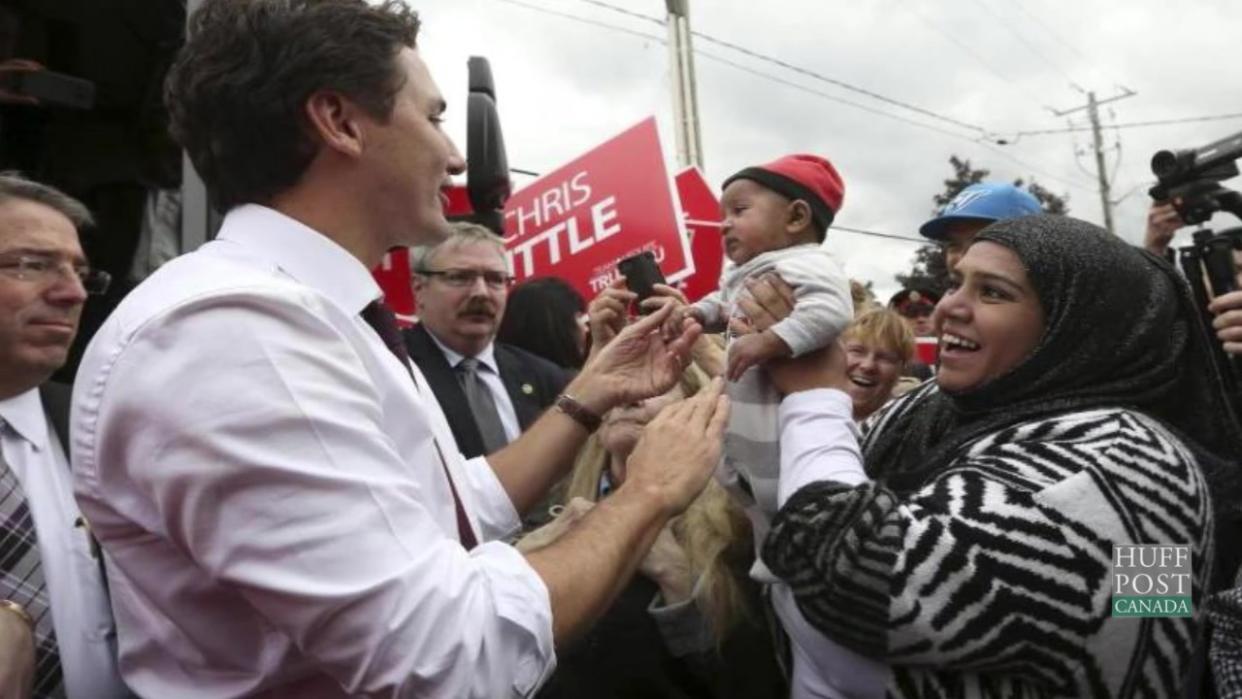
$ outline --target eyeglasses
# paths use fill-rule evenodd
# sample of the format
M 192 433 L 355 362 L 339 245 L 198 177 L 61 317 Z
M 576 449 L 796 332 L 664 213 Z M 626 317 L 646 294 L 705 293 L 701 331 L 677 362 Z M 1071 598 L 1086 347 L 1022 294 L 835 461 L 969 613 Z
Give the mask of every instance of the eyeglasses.
M 419 270 L 417 274 L 430 277 L 439 277 L 447 284 L 452 287 L 465 288 L 473 287 L 481 276 L 487 287 L 493 290 L 502 290 L 514 284 L 515 278 L 505 273 L 491 270 L 453 269 L 445 270 Z
M 73 265 L 53 255 L 22 253 L 8 256 L 0 255 L 0 274 L 21 281 L 47 284 L 71 275 L 76 277 L 89 295 L 100 295 L 106 293 L 111 281 L 110 274 L 101 270 L 96 270 L 84 265 Z

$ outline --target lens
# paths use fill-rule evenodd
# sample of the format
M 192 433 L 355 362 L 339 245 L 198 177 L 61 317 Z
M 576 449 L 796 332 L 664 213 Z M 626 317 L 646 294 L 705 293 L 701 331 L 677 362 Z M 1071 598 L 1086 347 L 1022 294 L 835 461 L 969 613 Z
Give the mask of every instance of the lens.
M 1151 162 L 1151 171 L 1158 177 L 1164 178 L 1169 177 L 1177 173 L 1182 160 L 1188 155 L 1191 160 L 1194 154 L 1186 152 L 1177 152 L 1166 150 L 1162 150 L 1153 155 Z

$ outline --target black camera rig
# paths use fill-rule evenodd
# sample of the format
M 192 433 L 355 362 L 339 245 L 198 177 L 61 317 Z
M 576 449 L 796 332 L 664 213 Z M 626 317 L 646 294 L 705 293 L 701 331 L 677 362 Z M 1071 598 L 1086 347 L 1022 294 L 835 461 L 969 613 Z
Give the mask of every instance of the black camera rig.
M 1175 151 L 1161 150 L 1152 157 L 1151 168 L 1159 180 L 1148 192 L 1154 200 L 1172 203 L 1185 224 L 1205 224 L 1220 210 L 1242 219 L 1242 193 L 1224 187 L 1221 183 L 1240 174 L 1237 161 L 1242 155 L 1242 132 L 1197 149 Z M 1211 330 L 1213 317 L 1207 308 L 1212 297 L 1239 290 L 1237 266 L 1234 251 L 1242 251 L 1242 226 L 1216 232 L 1204 226 L 1193 233 L 1191 244 L 1177 250 L 1177 260 L 1197 302 L 1218 365 L 1236 409 L 1242 405 L 1242 356 L 1227 355 Z

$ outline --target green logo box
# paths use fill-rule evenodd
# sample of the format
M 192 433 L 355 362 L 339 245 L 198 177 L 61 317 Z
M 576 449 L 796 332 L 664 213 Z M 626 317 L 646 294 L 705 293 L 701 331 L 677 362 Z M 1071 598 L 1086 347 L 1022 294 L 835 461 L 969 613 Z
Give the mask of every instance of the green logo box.
M 1118 617 L 1193 617 L 1191 549 L 1190 545 L 1154 544 L 1115 544 L 1113 554 L 1113 570 L 1112 577 L 1113 591 L 1111 614 Z

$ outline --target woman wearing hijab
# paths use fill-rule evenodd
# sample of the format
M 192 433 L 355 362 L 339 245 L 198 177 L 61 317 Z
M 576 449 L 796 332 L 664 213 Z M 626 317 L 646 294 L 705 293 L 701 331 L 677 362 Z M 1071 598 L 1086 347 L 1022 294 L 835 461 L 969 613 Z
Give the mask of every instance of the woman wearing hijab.
M 1213 550 L 1213 513 L 1234 521 L 1240 502 L 1234 472 L 1220 457 L 1235 458 L 1242 440 L 1223 395 L 1192 301 L 1171 266 L 1079 220 L 1041 216 L 998 222 L 981 234 L 955 270 L 955 284 L 937 306 L 934 320 L 942 347 L 938 379 L 894 402 L 874 417 L 861 446 L 815 443 L 829 421 L 849 419 L 825 410 L 835 392 L 809 389 L 845 385 L 839 351 L 829 364 L 793 363 L 769 369 L 784 394 L 782 434 L 800 449 L 781 464 L 781 509 L 765 545 L 764 560 L 788 584 L 805 618 L 835 641 L 889 665 L 871 695 L 899 697 L 1177 697 L 1183 690 L 1202 631 L 1196 617 L 1142 619 L 1111 616 L 1113 545 L 1134 543 L 1190 545 L 1193 603 L 1201 605 L 1214 563 L 1218 578 L 1229 579 L 1236 565 Z M 758 326 L 764 324 L 763 309 L 752 309 Z

